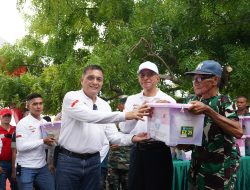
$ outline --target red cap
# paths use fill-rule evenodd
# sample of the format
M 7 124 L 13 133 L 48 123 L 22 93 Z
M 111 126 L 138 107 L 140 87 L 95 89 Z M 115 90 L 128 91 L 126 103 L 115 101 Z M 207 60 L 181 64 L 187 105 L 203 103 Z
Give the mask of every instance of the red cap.
M 1 110 L 0 113 L 1 116 L 10 115 L 12 115 L 12 111 L 10 109 L 6 108 L 5 108 Z

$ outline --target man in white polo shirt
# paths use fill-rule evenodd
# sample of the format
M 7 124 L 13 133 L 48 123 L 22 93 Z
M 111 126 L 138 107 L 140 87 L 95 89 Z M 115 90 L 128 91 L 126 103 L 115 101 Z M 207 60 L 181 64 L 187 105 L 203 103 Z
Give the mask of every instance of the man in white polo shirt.
M 128 185 L 129 190 L 164 190 L 171 189 L 172 183 L 173 170 L 172 159 L 170 149 L 165 143 L 158 141 L 154 141 L 152 139 L 142 142 L 138 143 L 132 147 L 130 157 L 129 176 Z M 131 111 L 137 107 L 142 105 L 146 102 L 170 102 L 175 103 L 176 101 L 174 99 L 163 92 L 156 86 L 160 80 L 158 68 L 153 62 L 146 61 L 139 66 L 138 72 L 138 76 L 139 82 L 143 90 L 139 93 L 128 97 L 126 102 L 124 111 Z M 120 123 L 119 126 L 122 132 L 131 134 L 135 135 L 142 132 L 147 132 L 147 117 L 144 122 L 133 120 Z
M 125 119 L 142 119 L 142 117 L 149 114 L 143 112 L 149 108 L 144 108 L 130 112 L 125 113 L 121 112 L 111 112 L 111 108 L 107 102 L 97 96 L 101 89 L 103 84 L 103 71 L 101 67 L 97 65 L 88 65 L 83 71 L 81 81 L 82 89 L 78 91 L 72 91 L 67 93 L 64 98 L 62 108 L 62 127 L 60 132 L 59 141 L 60 148 L 56 168 L 56 190 L 100 190 L 101 169 L 100 166 L 100 155 L 99 151 L 103 148 L 106 138 L 113 143 L 121 145 L 127 145 L 142 140 L 147 139 L 146 133 L 142 133 L 138 136 L 130 135 L 126 135 L 119 133 L 115 125 L 110 123 L 125 121 Z
M 55 185 L 54 178 L 48 169 L 45 158 L 45 145 L 52 145 L 55 141 L 55 139 L 49 138 L 42 138 L 40 128 L 40 124 L 47 122 L 41 116 L 43 109 L 43 100 L 41 95 L 36 93 L 32 93 L 27 98 L 27 104 L 30 114 L 19 121 L 16 128 L 16 144 L 17 152 L 16 161 L 17 165 L 16 170 L 17 174 L 16 176 L 18 184 L 19 190 L 33 190 L 33 183 L 39 186 L 40 190 L 55 190 Z

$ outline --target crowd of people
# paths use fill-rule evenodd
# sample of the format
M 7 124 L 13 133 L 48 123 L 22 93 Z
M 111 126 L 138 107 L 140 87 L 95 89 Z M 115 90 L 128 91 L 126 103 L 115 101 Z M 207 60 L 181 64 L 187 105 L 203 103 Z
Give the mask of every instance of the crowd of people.
M 58 141 L 52 136 L 42 138 L 40 126 L 48 121 L 48 117 L 42 117 L 43 109 L 43 97 L 37 93 L 33 93 L 27 96 L 27 114 L 18 122 L 16 127 L 10 125 L 12 112 L 9 108 L 5 108 L 0 111 L 1 124 L 0 129 L 1 146 L 0 163 L 0 190 L 5 190 L 7 178 L 10 182 L 12 190 L 39 190 L 103 190 L 107 188 L 111 190 L 156 190 L 172 189 L 173 171 L 173 165 L 170 147 L 164 143 L 150 138 L 147 133 L 147 118 L 151 116 L 153 110 L 145 103 L 176 103 L 175 99 L 160 90 L 157 86 L 160 80 L 159 71 L 156 65 L 149 61 L 140 64 L 137 72 L 138 76 L 138 81 L 142 89 L 138 94 L 120 97 L 118 111 L 112 112 L 110 105 L 98 95 L 102 88 L 104 78 L 103 69 L 97 65 L 89 65 L 84 68 L 81 78 L 81 89 L 77 91 L 71 91 L 66 94 L 63 100 L 61 112 L 56 116 L 57 120 L 61 120 L 61 128 Z M 189 111 L 194 114 L 205 114 L 202 146 L 188 145 L 178 145 L 178 149 L 186 151 L 192 150 L 191 163 L 188 178 L 188 185 L 190 190 L 209 189 L 233 189 L 235 184 L 237 171 L 239 167 L 239 153 L 235 140 L 243 135 L 243 130 L 240 125 L 238 116 L 250 116 L 247 96 L 238 96 L 236 103 L 237 108 L 229 96 L 220 94 L 219 89 L 222 73 L 222 67 L 217 61 L 207 60 L 200 63 L 194 71 L 186 72 L 185 75 L 192 77 L 194 95 L 188 97 L 181 102 L 191 104 Z M 51 155 L 55 157 L 52 159 L 45 159 Z

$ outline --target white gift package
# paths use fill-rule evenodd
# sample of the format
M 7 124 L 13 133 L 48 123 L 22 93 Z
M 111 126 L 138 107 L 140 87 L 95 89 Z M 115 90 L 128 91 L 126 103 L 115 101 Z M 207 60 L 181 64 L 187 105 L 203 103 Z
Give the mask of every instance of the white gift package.
M 241 125 L 242 126 L 244 131 L 244 135 L 250 135 L 250 116 L 239 116 L 240 121 Z
M 58 121 L 54 122 L 50 122 L 44 123 L 41 125 L 40 126 L 41 131 L 42 133 L 42 137 L 45 138 L 47 137 L 56 138 L 54 139 L 58 140 L 60 132 L 61 126 L 61 121 Z
M 203 129 L 204 121 L 204 114 L 197 115 L 191 114 L 193 113 L 188 112 L 188 108 L 192 105 L 190 104 L 185 104 L 163 103 L 148 103 L 149 106 L 153 108 L 153 113 L 151 118 L 148 118 L 148 122 L 147 131 L 150 137 L 157 140 L 165 142 L 165 144 L 171 146 L 175 146 L 178 144 L 192 144 L 200 146 L 202 142 Z

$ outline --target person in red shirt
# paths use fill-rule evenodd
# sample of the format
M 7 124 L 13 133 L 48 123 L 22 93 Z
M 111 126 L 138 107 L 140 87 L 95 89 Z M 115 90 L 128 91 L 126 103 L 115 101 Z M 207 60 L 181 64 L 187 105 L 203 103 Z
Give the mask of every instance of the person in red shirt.
M 15 127 L 10 125 L 12 113 L 11 109 L 5 108 L 0 111 L 1 124 L 0 129 L 0 140 L 2 141 L 2 145 L 0 157 L 0 161 L 3 172 L 1 175 L 0 180 L 0 190 L 5 190 L 6 188 L 6 181 L 7 179 L 10 181 L 11 187 L 12 190 L 17 190 L 17 185 L 15 181 L 11 178 L 11 174 L 12 170 L 11 163 L 12 157 L 11 142 L 12 136 L 15 131 Z

